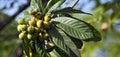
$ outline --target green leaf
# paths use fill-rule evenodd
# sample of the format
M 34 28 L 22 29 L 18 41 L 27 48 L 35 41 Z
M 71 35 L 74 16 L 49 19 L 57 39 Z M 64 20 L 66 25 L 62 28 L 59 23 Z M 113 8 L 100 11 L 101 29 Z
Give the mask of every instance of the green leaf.
M 64 32 L 70 36 L 71 36 L 77 39 L 84 40 L 88 40 L 99 41 L 101 39 L 101 35 L 99 33 L 94 27 L 87 23 L 83 21 L 74 19 L 73 18 L 65 17 L 60 17 L 52 19 L 53 23 L 59 28 L 63 30 Z
M 36 2 L 38 7 L 41 12 L 43 12 L 44 7 L 43 6 L 42 0 L 35 0 L 35 2 Z
M 44 12 L 48 11 L 49 8 L 53 6 L 53 5 L 59 1 L 60 0 L 49 0 L 46 6 L 44 11 L 46 11 Z
M 48 31 L 48 32 L 52 38 L 51 38 L 55 45 L 62 50 L 70 57 L 77 57 L 81 55 L 76 54 L 75 51 L 72 50 L 71 47 L 67 46 L 67 45 L 64 40 L 63 37 L 56 28 L 52 27 L 51 30 Z
M 92 15 L 92 14 L 84 12 L 80 10 L 74 9 L 71 7 L 65 7 L 67 8 L 57 9 L 52 11 L 51 13 L 56 14 L 63 13 L 61 14 L 66 13 L 80 13 Z
M 55 3 L 59 1 L 60 0 L 49 0 L 47 4 L 46 8 L 48 8 L 52 7 Z
M 83 45 L 83 42 L 79 39 L 74 38 L 69 36 L 70 38 L 74 43 L 77 47 L 79 49 L 81 49 Z
M 70 39 L 71 38 L 67 36 L 63 31 L 59 30 L 61 35 L 62 35 L 65 43 L 77 56 L 80 57 L 80 53 L 77 47 L 74 42 Z
M 51 9 L 47 8 L 49 9 L 47 13 L 47 14 L 52 13 L 50 12 L 56 9 L 60 6 L 66 1 L 64 0 L 59 0 L 61 1 L 57 1 L 52 7 L 49 8 Z
M 47 54 L 45 50 L 45 46 L 42 42 L 41 44 L 37 45 L 39 44 L 35 44 L 35 48 L 38 55 L 35 56 L 39 57 L 47 57 Z
M 38 8 L 37 7 L 35 0 L 31 0 L 30 7 L 34 9 L 34 8 Z
M 23 47 L 25 54 L 29 57 L 30 57 L 29 54 L 30 49 L 29 44 L 24 41 L 23 42 Z
M 64 52 L 64 51 L 57 47 L 56 46 L 55 50 L 60 56 L 61 57 L 71 57 Z
M 61 57 L 61 55 L 55 50 L 54 50 L 50 52 L 51 57 Z

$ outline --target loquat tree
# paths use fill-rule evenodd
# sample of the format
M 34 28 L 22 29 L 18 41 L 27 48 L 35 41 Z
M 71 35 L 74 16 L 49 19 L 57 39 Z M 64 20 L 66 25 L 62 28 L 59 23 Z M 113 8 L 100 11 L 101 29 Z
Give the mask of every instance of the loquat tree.
M 74 7 L 78 1 L 71 7 L 67 7 L 63 8 L 59 7 L 66 1 L 64 0 L 49 0 L 45 6 L 42 2 L 42 0 L 31 0 L 31 10 L 29 11 L 25 11 L 24 18 L 20 18 L 18 21 L 18 25 L 17 28 L 19 32 L 19 37 L 22 41 L 23 46 L 23 50 L 24 56 L 29 57 L 81 57 L 80 54 L 80 50 L 83 44 L 82 40 L 83 41 L 99 41 L 101 40 L 101 36 L 100 34 L 93 26 L 86 22 L 82 20 L 72 16 L 70 15 L 76 13 L 80 14 L 84 14 L 93 15 L 89 13 L 86 13 L 82 11 L 75 9 L 74 8 Z

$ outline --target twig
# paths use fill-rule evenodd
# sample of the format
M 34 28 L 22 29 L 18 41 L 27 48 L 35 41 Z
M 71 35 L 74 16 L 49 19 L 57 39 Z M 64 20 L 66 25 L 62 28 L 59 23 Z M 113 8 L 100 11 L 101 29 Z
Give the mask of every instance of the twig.
M 75 0 L 77 1 L 73 4 L 72 8 L 74 8 L 79 1 L 80 0 Z

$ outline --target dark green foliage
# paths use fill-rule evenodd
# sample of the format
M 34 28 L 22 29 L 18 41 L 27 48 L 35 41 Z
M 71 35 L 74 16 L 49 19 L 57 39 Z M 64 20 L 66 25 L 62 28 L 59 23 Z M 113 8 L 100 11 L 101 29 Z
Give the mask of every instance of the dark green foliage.
M 62 14 L 66 13 L 64 14 L 71 13 L 79 13 L 92 15 L 93 14 L 88 13 L 75 9 L 74 9 L 71 7 L 65 7 L 67 8 L 53 10 L 51 13 L 56 14 Z

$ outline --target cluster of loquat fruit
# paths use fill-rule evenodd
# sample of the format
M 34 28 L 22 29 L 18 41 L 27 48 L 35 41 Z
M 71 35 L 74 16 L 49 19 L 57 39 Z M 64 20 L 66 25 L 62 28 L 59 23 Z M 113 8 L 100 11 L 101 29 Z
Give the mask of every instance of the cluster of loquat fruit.
M 30 10 L 29 13 L 29 14 L 33 16 L 34 17 L 30 18 L 27 22 L 25 19 L 26 18 L 21 18 L 18 20 L 18 24 L 17 29 L 20 33 L 19 34 L 19 39 L 23 40 L 27 40 L 25 39 L 30 40 L 36 40 L 37 37 L 40 41 L 47 41 L 45 40 L 49 39 L 49 35 L 46 30 L 50 29 L 50 24 L 51 16 L 49 15 L 45 15 L 42 19 L 41 16 L 42 15 L 41 12 L 40 13 L 38 9 L 32 9 L 34 10 Z M 49 48 L 54 47 L 54 44 L 50 42 L 45 45 Z

